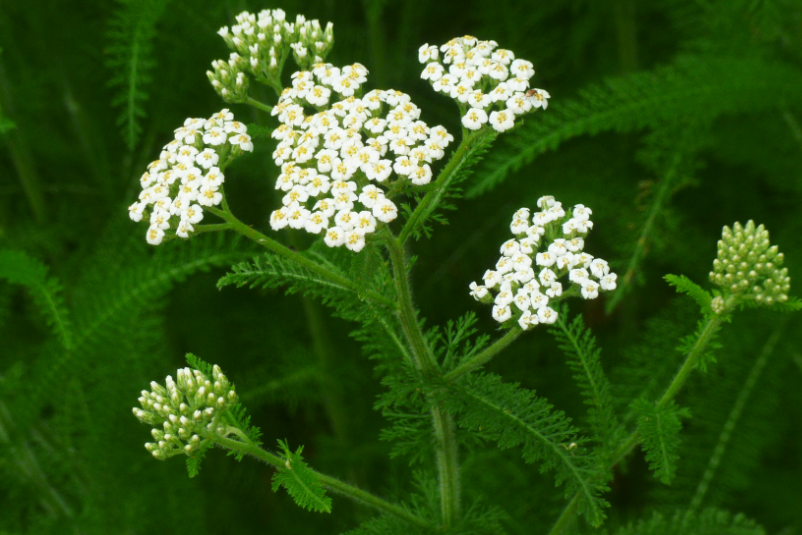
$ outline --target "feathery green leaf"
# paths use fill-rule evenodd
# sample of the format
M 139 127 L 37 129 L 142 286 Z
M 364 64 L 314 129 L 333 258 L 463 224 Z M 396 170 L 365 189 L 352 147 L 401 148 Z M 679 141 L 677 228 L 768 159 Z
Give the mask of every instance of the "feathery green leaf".
M 672 400 L 662 406 L 643 399 L 637 399 L 633 404 L 633 409 L 637 415 L 637 430 L 642 440 L 642 447 L 645 452 L 647 461 L 658 479 L 666 485 L 670 484 L 676 472 L 679 457 L 677 451 L 680 442 L 679 433 L 682 427 L 681 418 L 689 417 L 688 411 L 677 406 Z
M 331 499 L 326 493 L 317 476 L 302 459 L 303 446 L 292 452 L 285 441 L 279 440 L 279 446 L 284 451 L 285 468 L 279 468 L 273 477 L 272 489 L 276 491 L 283 486 L 299 506 L 310 511 L 331 513 Z

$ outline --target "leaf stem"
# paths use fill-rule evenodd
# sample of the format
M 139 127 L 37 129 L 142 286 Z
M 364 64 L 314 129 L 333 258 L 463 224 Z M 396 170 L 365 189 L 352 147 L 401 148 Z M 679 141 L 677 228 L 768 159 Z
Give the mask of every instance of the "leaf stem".
M 430 189 L 416 207 L 399 234 L 398 241 L 403 245 L 421 222 L 426 220 L 443 198 L 449 186 L 470 156 L 486 142 L 492 141 L 498 134 L 494 130 L 484 129 L 465 135 L 446 165 L 441 171 Z
M 337 479 L 310 469 L 315 475 L 322 486 L 353 500 L 367 505 L 382 512 L 426 528 L 432 527 L 428 522 L 400 506 L 393 504 L 367 492 Z M 254 444 L 219 436 L 211 437 L 215 443 L 227 449 L 252 456 L 279 469 L 286 469 L 285 460 Z
M 271 251 L 288 259 L 327 279 L 356 292 L 357 288 L 354 282 L 338 274 L 331 271 L 314 261 L 268 237 L 251 227 L 246 225 L 234 216 L 230 211 L 205 206 L 204 209 L 226 221 L 231 229 Z M 372 300 L 393 309 L 398 308 L 396 303 L 373 291 L 368 291 L 367 296 Z
M 498 339 L 483 351 L 469 360 L 447 373 L 443 378 L 447 381 L 453 381 L 487 363 L 498 353 L 503 350 L 518 338 L 524 332 L 519 326 L 514 326 L 502 337 Z
M 425 341 L 413 306 L 407 273 L 407 264 L 402 242 L 386 229 L 384 234 L 386 245 L 390 254 L 398 302 L 397 314 L 407 340 L 412 348 L 415 365 L 426 375 L 433 376 L 439 372 L 439 367 L 434 356 Z M 460 498 L 459 471 L 456 440 L 454 429 L 455 425 L 452 417 L 445 409 L 444 402 L 440 401 L 435 403 L 431 410 L 437 449 L 436 452 L 440 489 L 442 519 L 446 527 L 454 524 L 459 515 Z

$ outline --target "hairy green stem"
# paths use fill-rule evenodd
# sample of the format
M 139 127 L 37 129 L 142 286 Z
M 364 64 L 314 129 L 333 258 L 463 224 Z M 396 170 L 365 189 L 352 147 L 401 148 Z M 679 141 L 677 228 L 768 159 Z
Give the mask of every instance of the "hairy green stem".
M 464 137 L 446 165 L 433 183 L 430 189 L 418 204 L 401 231 L 398 238 L 399 243 L 403 245 L 416 229 L 420 222 L 425 221 L 436 208 L 445 194 L 449 186 L 468 159 L 478 149 L 498 135 L 494 130 L 483 130 L 474 133 L 470 133 Z
M 428 522 L 400 506 L 391 503 L 360 489 L 330 476 L 325 475 L 310 469 L 315 475 L 322 486 L 332 491 L 369 506 L 377 510 L 426 528 L 431 528 Z M 284 459 L 265 450 L 254 444 L 214 435 L 211 439 L 217 444 L 227 449 L 252 456 L 279 469 L 287 469 Z
M 502 337 L 498 339 L 483 351 L 469 360 L 447 373 L 443 378 L 447 381 L 453 381 L 462 376 L 476 369 L 490 361 L 493 357 L 512 343 L 524 332 L 520 327 L 514 326 Z
M 271 251 L 290 260 L 331 281 L 356 292 L 357 288 L 354 282 L 340 275 L 329 270 L 317 263 L 246 225 L 234 216 L 230 211 L 209 207 L 203 208 L 227 222 L 231 229 Z M 372 290 L 366 293 L 370 299 L 393 309 L 397 308 L 397 304 Z
M 707 346 L 721 326 L 727 314 L 723 313 L 711 316 L 707 321 L 699 336 L 687 354 L 684 363 L 658 402 L 658 407 L 662 408 L 674 398 L 685 383 L 689 375 L 698 363 Z M 640 436 L 636 430 L 614 451 L 611 457 L 611 467 L 616 465 L 634 450 L 640 442 Z M 579 496 L 578 493 L 565 508 L 551 530 L 548 535 L 559 535 L 570 521 L 576 515 Z M 725 303 L 725 311 L 731 310 L 736 305 L 734 298 L 730 297 Z
M 460 501 L 459 471 L 454 420 L 445 409 L 443 402 L 437 402 L 431 410 L 437 449 L 436 453 L 440 490 L 442 520 L 447 527 L 454 524 L 459 515 Z M 397 313 L 403 331 L 413 351 L 413 356 L 416 366 L 425 374 L 431 376 L 438 373 L 439 367 L 424 339 L 413 307 L 407 272 L 407 264 L 402 244 L 387 230 L 385 236 L 393 270 L 399 307 Z

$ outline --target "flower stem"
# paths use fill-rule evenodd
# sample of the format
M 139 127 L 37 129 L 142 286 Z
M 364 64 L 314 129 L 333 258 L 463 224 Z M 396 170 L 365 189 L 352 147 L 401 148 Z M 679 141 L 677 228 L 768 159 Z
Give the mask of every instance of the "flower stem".
M 226 221 L 231 229 L 275 253 L 286 258 L 335 283 L 351 291 L 356 292 L 357 288 L 354 282 L 326 268 L 321 265 L 259 232 L 236 218 L 230 211 L 205 206 L 204 209 Z M 396 303 L 373 291 L 368 291 L 367 296 L 372 300 L 393 309 L 397 307 Z
M 431 188 L 418 204 L 404 226 L 398 238 L 399 243 L 403 245 L 421 222 L 426 220 L 439 204 L 451 183 L 465 164 L 469 157 L 493 140 L 498 135 L 493 129 L 485 129 L 464 136 L 456 150 L 433 184 Z
M 310 469 L 315 475 L 322 486 L 332 491 L 369 506 L 382 512 L 426 528 L 431 528 L 428 522 L 400 506 L 388 502 L 365 491 L 334 478 L 320 473 Z M 215 443 L 227 449 L 252 456 L 277 468 L 285 469 L 285 460 L 265 450 L 254 444 L 219 436 L 211 437 Z
M 730 297 L 725 305 L 725 313 L 716 314 L 709 317 L 702 331 L 692 347 L 687 354 L 684 362 L 677 374 L 657 404 L 658 408 L 662 408 L 674 398 L 685 383 L 689 375 L 697 364 L 707 346 L 721 326 L 727 316 L 726 312 L 732 309 L 736 304 L 734 298 Z M 611 456 L 610 466 L 613 467 L 631 453 L 640 442 L 641 438 L 636 430 L 615 450 Z M 565 508 L 549 533 L 549 535 L 559 535 L 577 512 L 578 493 Z
M 452 526 L 459 516 L 460 502 L 459 473 L 456 439 L 454 430 L 455 425 L 452 417 L 446 410 L 443 402 L 436 402 L 431 411 L 437 448 L 436 453 L 439 479 L 441 503 L 441 515 L 445 526 Z M 393 269 L 399 307 L 397 314 L 406 338 L 412 348 L 415 365 L 426 375 L 432 376 L 439 372 L 439 367 L 424 339 L 413 307 L 407 274 L 407 266 L 401 242 L 387 230 L 385 235 Z
M 453 381 L 465 374 L 466 374 L 489 362 L 495 355 L 507 347 L 521 335 L 523 331 L 520 327 L 514 326 L 502 337 L 498 339 L 483 351 L 466 362 L 460 365 L 442 377 L 447 381 Z
M 245 103 L 248 104 L 268 113 L 272 112 L 273 107 L 263 103 L 251 97 L 247 97 Z

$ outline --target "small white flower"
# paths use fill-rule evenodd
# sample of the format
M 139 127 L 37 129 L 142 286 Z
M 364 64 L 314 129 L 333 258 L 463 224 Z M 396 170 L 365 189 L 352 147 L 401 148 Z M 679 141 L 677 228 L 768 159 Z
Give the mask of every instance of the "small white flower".
M 150 226 L 146 234 L 146 239 L 149 244 L 154 245 L 158 245 L 162 242 L 164 235 L 164 230 L 163 230 L 157 226 Z
M 517 321 L 522 330 L 527 330 L 540 323 L 536 314 L 532 314 L 529 310 L 525 310 Z
M 514 273 L 515 280 L 523 284 L 527 283 L 535 278 L 535 274 L 533 269 L 530 267 L 528 268 L 519 270 Z
M 502 256 L 497 262 L 495 266 L 498 273 L 502 275 L 509 272 L 513 271 L 513 263 L 509 257 Z
M 142 220 L 143 216 L 143 212 L 146 206 L 145 203 L 137 202 L 128 207 L 129 215 L 130 219 L 134 221 L 134 222 L 138 222 Z
M 539 89 L 535 89 L 530 97 L 533 102 L 533 107 L 537 108 L 540 107 L 545 110 L 548 106 L 548 98 L 550 98 L 550 94 L 546 91 Z
M 306 231 L 313 234 L 317 234 L 328 227 L 328 219 L 320 212 L 313 212 L 305 222 L 304 227 Z
M 200 222 L 203 218 L 203 213 L 202 209 L 199 205 L 195 204 L 189 204 L 185 210 L 181 212 L 181 220 L 187 221 L 193 225 Z
M 237 134 L 229 137 L 229 142 L 233 145 L 239 146 L 241 150 L 249 152 L 253 151 L 253 144 L 250 136 L 246 134 Z
M 519 253 L 520 245 L 518 241 L 514 239 L 510 239 L 503 243 L 500 249 L 500 253 L 506 256 L 511 257 Z
M 490 124 L 496 131 L 501 132 L 508 130 L 514 126 L 514 117 L 512 113 L 504 111 L 493 111 L 490 115 L 489 120 Z
M 213 149 L 207 148 L 202 151 L 196 155 L 195 162 L 204 169 L 209 169 L 214 166 L 218 163 L 219 157 Z
M 219 204 L 222 200 L 222 195 L 215 187 L 208 185 L 204 185 L 200 190 L 197 200 L 198 203 L 204 206 L 215 206 Z
M 389 223 L 395 219 L 398 214 L 398 210 L 395 204 L 388 199 L 384 199 L 374 204 L 372 211 L 376 219 L 385 223 Z
M 472 282 L 469 287 L 471 291 L 470 294 L 475 300 L 479 301 L 483 299 L 489 293 L 488 289 L 484 286 L 479 285 L 478 286 L 476 282 Z
M 544 268 L 538 275 L 540 281 L 543 285 L 547 286 L 551 284 L 557 280 L 556 274 L 552 270 L 548 268 Z
M 561 296 L 563 290 L 561 282 L 553 282 L 546 291 L 546 295 L 552 298 Z
M 361 251 L 365 245 L 365 239 L 364 234 L 359 233 L 355 230 L 346 232 L 345 237 L 345 244 L 348 249 L 352 251 L 357 252 Z
M 556 256 L 549 252 L 542 252 L 536 254 L 536 264 L 540 266 L 548 267 L 553 266 L 556 260 Z
M 487 270 L 483 276 L 483 281 L 485 282 L 485 286 L 492 289 L 501 284 L 501 274 L 495 271 L 491 270 Z
M 582 283 L 581 290 L 581 294 L 583 298 L 588 299 L 594 299 L 598 296 L 599 284 L 591 280 L 587 280 Z
M 595 258 L 590 264 L 589 268 L 591 273 L 597 278 L 601 278 L 609 273 L 609 268 L 608 263 L 604 260 L 599 258 Z
M 279 230 L 287 226 L 288 222 L 288 214 L 289 210 L 285 207 L 279 209 L 272 212 L 270 219 L 270 224 L 273 230 Z
M 549 296 L 538 291 L 537 291 L 530 294 L 530 299 L 531 307 L 536 310 L 547 305 L 549 301 Z
M 178 226 L 176 230 L 176 235 L 183 238 L 189 238 L 189 234 L 194 231 L 193 225 L 188 221 L 181 221 Z
M 324 240 L 327 246 L 332 247 L 339 247 L 345 243 L 345 231 L 340 228 L 335 226 L 327 230 Z
M 539 323 L 552 324 L 557 320 L 558 316 L 557 312 L 550 308 L 546 306 L 538 309 L 537 312 Z
M 470 130 L 477 130 L 488 121 L 488 117 L 485 111 L 480 109 L 472 108 L 463 116 L 462 121 L 463 126 Z
M 581 204 L 578 204 L 574 206 L 572 213 L 572 217 L 579 220 L 585 221 L 589 220 L 591 214 L 592 216 L 592 212 L 593 211 Z
M 511 310 L 509 306 L 504 306 L 494 305 L 492 312 L 493 318 L 500 323 L 504 322 L 511 318 L 512 314 Z
M 579 284 L 581 284 L 588 280 L 588 273 L 586 269 L 582 268 L 577 268 L 579 269 L 574 269 L 570 270 L 569 275 L 569 281 Z
M 618 276 L 614 273 L 610 273 L 600 278 L 600 285 L 603 290 L 608 291 L 615 290 L 617 286 L 616 280 Z

